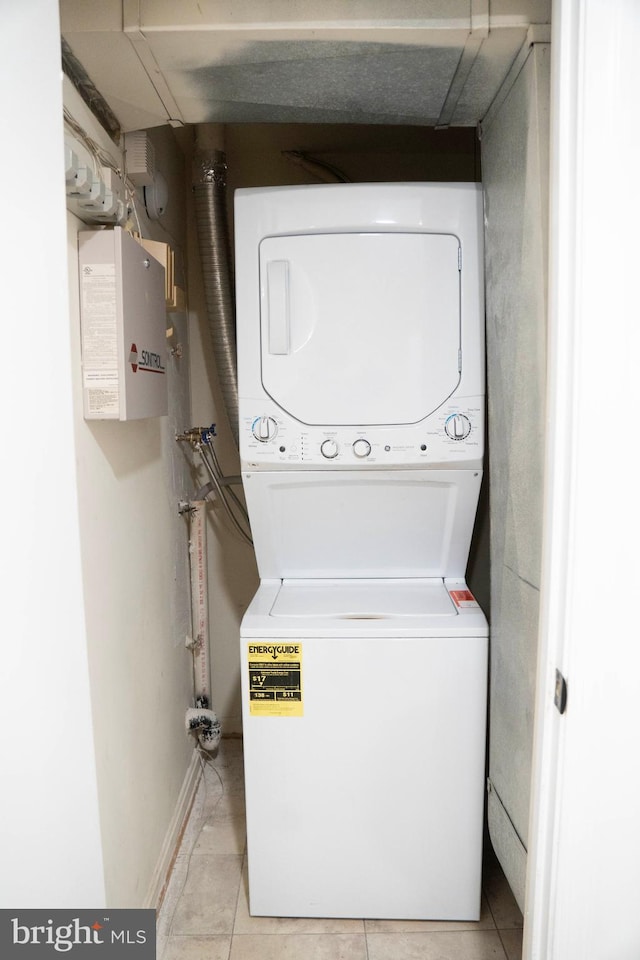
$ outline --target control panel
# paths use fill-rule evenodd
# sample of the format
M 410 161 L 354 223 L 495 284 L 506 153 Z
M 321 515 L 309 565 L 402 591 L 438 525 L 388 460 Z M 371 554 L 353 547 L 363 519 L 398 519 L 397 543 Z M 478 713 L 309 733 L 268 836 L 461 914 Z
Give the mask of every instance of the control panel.
M 330 427 L 305 425 L 286 414 L 272 401 L 240 401 L 240 449 L 243 466 L 255 469 L 298 469 L 305 466 L 335 468 L 448 465 L 459 463 L 468 468 L 481 467 L 484 443 L 484 398 L 457 398 L 455 403 L 445 404 L 430 416 L 416 424 Z

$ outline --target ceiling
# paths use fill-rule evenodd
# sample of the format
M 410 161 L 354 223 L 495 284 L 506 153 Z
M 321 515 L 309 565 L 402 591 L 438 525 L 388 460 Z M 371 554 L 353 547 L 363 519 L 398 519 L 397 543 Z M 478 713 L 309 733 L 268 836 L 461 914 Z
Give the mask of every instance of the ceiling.
M 77 0 L 60 0 L 62 35 L 125 131 L 169 123 L 175 126 L 215 122 L 360 123 L 470 126 L 484 119 L 502 84 L 532 39 L 548 39 L 548 32 L 533 26 L 549 24 L 551 0 L 168 0 L 101 0 L 100 4 Z

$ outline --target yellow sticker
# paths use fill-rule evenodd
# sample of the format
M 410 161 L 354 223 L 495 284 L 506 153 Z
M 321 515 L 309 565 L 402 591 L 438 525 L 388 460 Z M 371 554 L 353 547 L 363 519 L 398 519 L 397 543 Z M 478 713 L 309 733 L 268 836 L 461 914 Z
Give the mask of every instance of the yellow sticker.
M 273 643 L 256 641 L 248 643 L 249 700 L 250 716 L 263 716 L 298 717 L 303 715 L 302 670 L 302 644 L 294 642 L 286 643 Z

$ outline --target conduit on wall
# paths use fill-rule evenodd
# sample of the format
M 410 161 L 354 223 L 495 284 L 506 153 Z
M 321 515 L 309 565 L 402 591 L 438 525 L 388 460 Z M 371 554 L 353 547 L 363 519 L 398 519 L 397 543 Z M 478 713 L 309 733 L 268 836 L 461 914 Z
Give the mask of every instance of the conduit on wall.
M 226 163 L 223 151 L 216 150 L 199 155 L 194 165 L 193 189 L 197 230 L 209 330 L 224 403 L 234 441 L 238 446 L 238 407 L 232 262 L 226 206 Z

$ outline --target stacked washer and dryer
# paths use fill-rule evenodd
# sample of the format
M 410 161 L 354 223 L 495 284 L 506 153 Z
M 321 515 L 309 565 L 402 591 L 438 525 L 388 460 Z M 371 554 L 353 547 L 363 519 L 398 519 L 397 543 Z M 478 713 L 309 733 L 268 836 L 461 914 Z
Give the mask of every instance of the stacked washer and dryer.
M 479 917 L 483 816 L 488 626 L 464 579 L 483 469 L 484 385 L 482 198 L 477 184 L 347 184 L 238 190 L 235 203 L 238 357 L 241 465 L 261 584 L 240 626 L 250 905 L 252 915 L 471 920 Z

